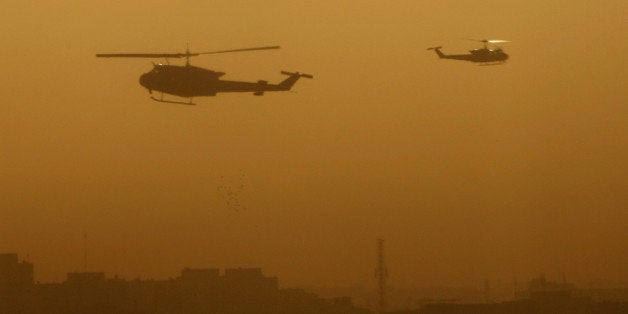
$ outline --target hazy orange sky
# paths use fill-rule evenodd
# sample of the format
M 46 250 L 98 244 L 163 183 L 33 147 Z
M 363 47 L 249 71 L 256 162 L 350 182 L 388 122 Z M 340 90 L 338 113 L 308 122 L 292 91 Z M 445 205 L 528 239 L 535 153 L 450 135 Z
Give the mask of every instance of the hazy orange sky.
M 182 267 L 262 267 L 265 273 L 279 277 L 281 285 L 374 285 L 375 238 L 385 238 L 390 285 L 413 287 L 434 284 L 480 284 L 486 278 L 496 281 L 527 280 L 541 273 L 582 284 L 599 278 L 628 282 L 628 66 L 628 1 L 496 1 L 187 1 L 183 4 L 154 0 L 132 2 L 22 1 L 2 6 L 2 75 L 0 79 L 0 252 L 15 252 L 35 263 L 37 281 L 63 280 L 66 272 L 84 270 L 84 241 L 87 245 L 87 269 L 128 278 L 163 278 L 176 276 Z M 297 82 L 292 93 L 228 94 L 195 99 L 196 107 L 153 103 L 138 82 L 139 75 L 151 69 L 151 60 L 97 59 L 93 54 L 112 52 L 183 52 L 188 42 L 192 51 L 201 51 L 281 44 L 281 50 L 200 57 L 192 60 L 195 65 L 226 72 L 225 79 L 282 81 L 279 70 L 310 72 L 316 78 Z M 506 65 L 482 67 L 460 61 L 440 60 L 427 47 L 442 45 L 444 53 L 462 53 L 480 45 L 462 38 L 498 38 L 512 41 L 502 46 L 512 57 Z M 229 188 L 242 206 L 227 205 Z

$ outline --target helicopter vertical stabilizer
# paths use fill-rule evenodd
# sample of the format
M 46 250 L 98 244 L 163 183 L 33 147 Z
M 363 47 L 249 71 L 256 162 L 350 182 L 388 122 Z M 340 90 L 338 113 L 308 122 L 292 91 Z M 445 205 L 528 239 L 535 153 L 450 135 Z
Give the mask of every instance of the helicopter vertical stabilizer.
M 298 81 L 298 79 L 302 77 L 312 79 L 313 77 L 312 75 L 306 74 L 302 74 L 298 72 L 290 72 L 282 71 L 279 73 L 286 75 L 290 76 L 289 77 L 277 85 L 281 88 L 286 90 L 290 90 L 293 85 Z
M 439 50 L 443 47 L 441 46 L 437 46 L 439 47 L 433 47 L 426 49 L 429 50 L 435 50 L 435 51 L 439 57 L 439 58 L 443 58 L 447 57 Z

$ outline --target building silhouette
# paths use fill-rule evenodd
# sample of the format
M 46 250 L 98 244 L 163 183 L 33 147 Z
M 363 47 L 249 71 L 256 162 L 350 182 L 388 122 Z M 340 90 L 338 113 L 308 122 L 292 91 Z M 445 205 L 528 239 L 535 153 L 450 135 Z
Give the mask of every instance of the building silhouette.
M 19 313 L 24 312 L 26 308 L 29 304 L 33 295 L 34 287 L 34 269 L 33 264 L 25 262 L 18 262 L 18 258 L 17 254 L 0 254 L 0 313 Z
M 518 292 L 514 300 L 505 302 L 466 303 L 450 302 L 440 302 L 427 304 L 420 309 L 393 312 L 397 314 L 464 314 L 468 313 L 479 314 L 595 314 L 628 314 L 628 289 L 616 289 L 600 290 L 576 289 L 573 284 L 564 282 L 553 282 L 541 277 L 530 281 L 526 290 Z M 611 292 L 606 294 L 603 292 Z
M 107 278 L 103 272 L 70 272 L 61 283 L 34 283 L 34 264 L 18 260 L 17 254 L 0 254 L 0 314 L 203 314 L 267 313 L 282 314 L 294 313 L 365 314 L 374 312 L 354 306 L 351 299 L 346 297 L 326 299 L 301 289 L 288 289 L 279 287 L 278 278 L 265 276 L 260 268 L 229 268 L 222 272 L 217 268 L 183 269 L 178 277 L 164 280 L 126 280 L 118 277 Z M 438 300 L 424 304 L 421 308 L 385 313 L 408 314 L 570 314 L 578 313 L 599 314 L 628 314 L 628 289 L 577 289 L 573 284 L 548 281 L 542 277 L 530 281 L 526 290 L 519 292 L 514 300 L 506 302 L 462 303 L 456 301 Z
M 369 313 L 369 311 L 355 307 L 349 298 L 324 299 L 300 289 L 280 289 L 277 277 L 268 277 L 263 274 L 261 268 L 230 268 L 221 273 L 219 269 L 183 269 L 178 277 L 165 280 L 126 280 L 115 277 L 108 280 L 103 272 L 78 272 L 68 273 L 65 281 L 58 283 L 33 283 L 33 265 L 26 262 L 18 262 L 17 254 L 1 254 L 0 259 L 0 313 L 47 314 L 66 314 L 70 313 L 97 314 L 111 313 L 120 314 L 168 314 L 183 313 L 187 314 L 226 313 Z

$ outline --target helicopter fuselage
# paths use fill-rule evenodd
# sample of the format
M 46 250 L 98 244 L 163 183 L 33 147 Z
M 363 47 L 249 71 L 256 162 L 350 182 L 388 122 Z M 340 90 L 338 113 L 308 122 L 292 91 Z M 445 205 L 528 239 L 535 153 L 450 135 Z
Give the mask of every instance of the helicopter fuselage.
M 467 61 L 479 63 L 500 62 L 504 62 L 510 57 L 503 50 L 499 49 L 491 49 L 483 48 L 471 50 L 469 54 L 447 55 L 440 51 L 441 47 L 435 47 L 430 49 L 435 51 L 440 58 L 445 59 L 451 59 Z
M 265 81 L 261 80 L 257 82 L 246 82 L 219 80 L 226 73 L 222 72 L 218 72 L 189 65 L 182 66 L 159 64 L 155 64 L 154 68 L 150 71 L 141 75 L 139 81 L 141 85 L 151 91 L 156 91 L 164 93 L 187 98 L 201 96 L 213 96 L 220 92 L 252 92 L 257 95 L 261 95 L 266 91 L 278 91 L 289 90 L 297 79 L 302 76 L 296 73 L 279 84 L 269 84 Z

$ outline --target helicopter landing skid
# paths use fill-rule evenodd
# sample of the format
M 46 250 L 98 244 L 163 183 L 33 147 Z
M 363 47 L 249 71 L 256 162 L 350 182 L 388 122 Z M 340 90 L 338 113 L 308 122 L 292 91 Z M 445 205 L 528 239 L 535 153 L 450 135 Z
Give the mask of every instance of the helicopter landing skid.
M 177 104 L 188 105 L 196 105 L 196 104 L 192 102 L 192 98 L 190 98 L 189 102 L 172 101 L 168 100 L 163 100 L 163 94 L 161 98 L 155 98 L 154 96 L 150 96 L 151 99 L 158 102 L 165 103 Z
M 503 65 L 507 62 L 500 61 L 498 62 L 493 62 L 481 63 L 477 65 L 479 66 L 488 66 L 499 65 Z

